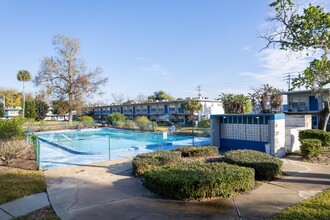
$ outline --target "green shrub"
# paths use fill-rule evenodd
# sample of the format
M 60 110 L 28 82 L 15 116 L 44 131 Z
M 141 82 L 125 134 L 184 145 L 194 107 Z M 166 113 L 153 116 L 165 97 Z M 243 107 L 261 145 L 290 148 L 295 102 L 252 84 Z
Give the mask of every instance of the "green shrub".
M 94 122 L 94 121 L 93 117 L 89 116 L 82 116 L 78 117 L 77 121 L 82 122 L 84 126 L 84 127 L 88 127 L 93 126 Z
M 214 146 L 182 146 L 184 147 L 179 147 L 172 150 L 181 152 L 181 156 L 184 157 L 195 157 L 210 156 L 214 156 L 219 154 L 219 148 Z
M 198 125 L 198 127 L 203 128 L 210 128 L 210 119 L 203 119 L 205 120 L 201 120 Z
M 223 163 L 213 163 L 191 162 L 187 162 L 183 163 L 172 164 L 154 168 L 145 173 L 145 186 L 154 192 L 160 195 L 180 200 L 209 198 L 222 196 L 227 197 L 234 195 L 241 191 L 251 190 L 254 186 L 254 169 Z
M 301 154 L 303 158 L 308 158 L 314 156 L 318 156 L 321 152 L 322 145 L 322 141 L 318 139 L 303 139 L 301 143 L 300 150 L 301 148 Z
M 171 163 L 173 163 L 181 161 L 181 153 L 177 151 L 156 151 L 154 152 L 141 154 L 134 157 L 132 162 L 133 168 L 133 173 L 135 176 L 142 175 L 149 170 L 155 167 L 160 166 Z
M 112 124 L 115 122 L 124 122 L 125 120 L 125 116 L 123 114 L 119 113 L 111 113 L 113 114 L 109 114 L 107 117 L 108 121 Z
M 154 131 L 157 126 L 157 123 L 155 122 L 151 122 L 147 117 L 143 116 L 138 116 L 135 120 L 136 124 L 139 129 L 139 130 L 144 131 Z
M 256 180 L 271 180 L 275 178 L 276 176 L 281 174 L 282 166 L 282 161 L 277 158 L 274 157 L 261 152 L 250 150 L 233 150 L 235 151 L 230 151 L 225 154 L 224 157 L 224 161 L 231 164 L 236 164 L 241 166 L 250 167 L 255 169 L 255 176 Z
M 322 220 L 329 220 L 330 218 L 330 191 L 329 189 L 322 192 L 314 197 L 304 200 L 297 204 L 288 208 L 278 215 L 273 218 L 273 220 L 298 220 L 296 219 L 303 220 L 315 220 L 313 219 Z
M 0 119 L 0 140 L 16 140 L 23 139 L 25 136 L 25 132 L 23 128 L 24 118 L 20 116 L 18 116 L 8 120 L 4 120 Z
M 299 131 L 299 141 L 301 142 L 305 139 L 317 139 L 321 140 L 323 146 L 325 146 L 330 144 L 330 133 L 322 130 L 310 129 L 306 130 L 303 130 Z
M 124 125 L 123 123 L 123 128 L 128 129 L 137 129 L 137 127 L 135 121 L 131 120 L 125 120 Z

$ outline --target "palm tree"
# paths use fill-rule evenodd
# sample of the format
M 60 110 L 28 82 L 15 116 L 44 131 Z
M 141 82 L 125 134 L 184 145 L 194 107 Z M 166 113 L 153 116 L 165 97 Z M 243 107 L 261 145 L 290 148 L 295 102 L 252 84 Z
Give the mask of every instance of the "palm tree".
M 25 115 L 25 83 L 26 81 L 30 81 L 31 80 L 31 76 L 29 72 L 26 70 L 20 70 L 17 75 L 17 78 L 18 80 L 23 82 L 23 118 Z
M 189 112 L 190 119 L 193 124 L 194 115 L 195 110 L 196 111 L 200 111 L 204 108 L 203 107 L 199 100 L 198 100 L 194 98 L 192 99 L 186 100 L 183 104 L 183 108 L 187 111 Z

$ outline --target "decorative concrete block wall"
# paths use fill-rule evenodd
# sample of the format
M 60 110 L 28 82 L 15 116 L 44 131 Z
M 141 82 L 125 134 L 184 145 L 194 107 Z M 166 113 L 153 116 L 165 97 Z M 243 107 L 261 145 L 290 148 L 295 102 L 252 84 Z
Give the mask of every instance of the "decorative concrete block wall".
M 211 144 L 222 148 L 237 149 L 251 149 L 266 152 L 266 146 L 268 146 L 269 154 L 279 156 L 284 156 L 285 132 L 285 114 L 251 114 L 247 115 L 237 114 L 220 114 L 218 115 L 211 115 Z

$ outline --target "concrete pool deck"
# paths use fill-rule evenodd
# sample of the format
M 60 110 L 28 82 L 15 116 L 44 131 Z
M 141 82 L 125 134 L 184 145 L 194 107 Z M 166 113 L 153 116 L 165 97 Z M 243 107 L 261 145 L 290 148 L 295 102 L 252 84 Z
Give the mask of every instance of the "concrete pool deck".
M 49 199 L 57 215 L 62 219 L 185 219 L 268 219 L 285 209 L 330 187 L 330 165 L 311 164 L 283 158 L 284 165 L 283 170 L 287 175 L 280 179 L 266 183 L 251 192 L 242 194 L 233 198 L 202 201 L 178 201 L 159 197 L 143 187 L 141 180 L 132 176 L 132 167 L 130 159 L 121 159 L 113 161 L 109 161 L 92 164 L 45 171 Z

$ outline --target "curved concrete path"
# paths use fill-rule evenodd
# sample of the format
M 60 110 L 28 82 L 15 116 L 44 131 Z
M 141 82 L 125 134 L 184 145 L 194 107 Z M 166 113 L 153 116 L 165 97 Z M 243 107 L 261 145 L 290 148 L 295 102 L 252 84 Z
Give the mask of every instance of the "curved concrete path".
M 265 219 L 270 218 L 288 207 L 314 195 L 330 187 L 330 166 L 305 163 L 287 159 L 283 159 L 284 163 L 284 170 L 288 175 L 278 180 L 266 183 L 251 192 L 240 195 L 233 198 L 188 202 L 165 199 L 155 195 L 143 187 L 141 180 L 132 176 L 131 160 L 123 159 L 82 166 L 45 171 L 48 193 L 50 201 L 57 215 L 62 219 L 177 219 Z

